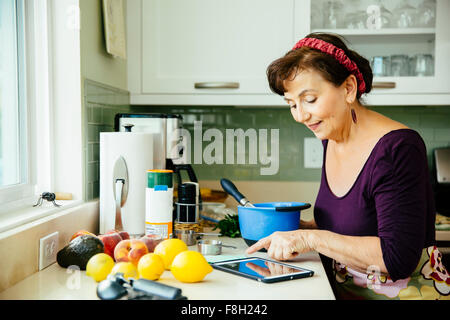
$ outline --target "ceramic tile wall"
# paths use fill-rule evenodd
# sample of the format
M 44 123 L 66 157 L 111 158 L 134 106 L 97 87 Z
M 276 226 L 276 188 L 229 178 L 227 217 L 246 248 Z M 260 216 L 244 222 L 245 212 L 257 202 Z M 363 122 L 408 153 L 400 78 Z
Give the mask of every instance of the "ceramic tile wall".
M 203 133 L 207 128 L 217 128 L 225 135 L 225 129 L 232 128 L 241 128 L 245 130 L 252 128 L 258 129 L 263 128 L 279 128 L 279 148 L 280 162 L 278 174 L 273 175 L 260 175 L 261 165 L 244 165 L 192 164 L 200 180 L 214 180 L 220 177 L 227 177 L 233 180 L 280 181 L 320 181 L 321 169 L 304 168 L 303 151 L 303 142 L 305 137 L 314 137 L 313 133 L 304 126 L 295 122 L 287 108 L 258 108 L 210 107 L 175 107 L 131 106 L 131 112 L 142 113 L 150 113 L 154 112 L 182 114 L 184 127 L 190 131 L 192 138 L 194 134 L 194 121 L 202 120 Z M 437 147 L 450 146 L 450 106 L 394 106 L 390 107 L 371 107 L 371 108 L 418 131 L 426 143 L 428 154 L 429 166 L 432 162 L 432 150 Z M 204 142 L 203 146 L 207 145 L 211 142 Z M 248 156 L 245 161 L 248 163 Z
M 129 92 L 111 87 L 86 79 L 84 82 L 84 96 L 85 118 L 84 122 L 85 132 L 86 176 L 86 200 L 91 200 L 99 197 L 99 136 L 100 132 L 110 132 L 114 131 L 114 118 L 116 113 L 129 112 Z

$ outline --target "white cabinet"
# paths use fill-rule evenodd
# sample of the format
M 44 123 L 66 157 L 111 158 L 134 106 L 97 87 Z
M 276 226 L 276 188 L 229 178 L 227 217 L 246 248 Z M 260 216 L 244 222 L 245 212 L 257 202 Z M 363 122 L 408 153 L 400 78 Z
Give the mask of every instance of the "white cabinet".
M 287 52 L 294 41 L 294 0 L 187 0 L 133 0 L 128 3 L 129 79 L 132 104 L 261 104 L 282 104 L 282 98 L 272 94 L 267 83 L 266 69 L 270 62 Z M 141 56 L 135 55 L 137 50 Z
M 368 58 L 397 55 L 431 54 L 434 59 L 434 73 L 429 76 L 383 76 L 374 78 L 375 87 L 365 100 L 370 105 L 406 105 L 410 104 L 437 105 L 450 105 L 450 0 L 436 0 L 436 21 L 433 26 L 401 28 L 384 25 L 379 29 L 357 29 L 356 14 L 366 14 L 363 19 L 368 20 L 367 9 L 370 5 L 383 5 L 391 11 L 403 0 L 313 0 L 127 0 L 128 48 L 128 80 L 132 105 L 225 105 L 286 106 L 282 98 L 270 92 L 265 71 L 270 62 L 286 53 L 300 39 L 313 31 L 326 31 L 344 35 L 350 41 L 350 46 Z M 323 23 L 324 12 L 335 3 L 342 3 L 342 11 L 337 13 L 341 24 Z M 412 6 L 418 6 L 423 0 L 411 0 Z
M 332 0 L 309 1 L 310 16 L 309 27 L 312 32 L 318 31 L 336 33 L 342 35 L 349 41 L 349 46 L 373 62 L 372 68 L 375 74 L 373 81 L 373 89 L 366 99 L 369 104 L 395 105 L 400 104 L 406 105 L 415 104 L 439 104 L 450 105 L 450 0 L 392 0 L 388 1 L 374 0 Z M 423 64 L 415 58 L 418 54 L 430 58 L 429 72 L 425 75 L 420 68 Z M 435 6 L 435 21 L 426 19 L 427 13 L 423 7 L 430 4 Z M 295 33 L 298 39 L 304 36 L 304 26 L 300 26 Z M 399 61 L 405 61 L 406 70 L 402 73 L 398 72 Z M 388 70 L 382 73 L 381 64 L 382 60 L 387 61 Z M 304 13 L 296 11 L 296 16 Z

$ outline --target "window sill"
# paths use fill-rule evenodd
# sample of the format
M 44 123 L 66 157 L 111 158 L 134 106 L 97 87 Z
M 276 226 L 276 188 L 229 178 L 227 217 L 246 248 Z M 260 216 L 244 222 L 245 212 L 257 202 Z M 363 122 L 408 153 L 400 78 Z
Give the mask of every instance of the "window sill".
M 8 236 L 12 233 L 15 233 L 21 230 L 16 229 L 25 229 L 27 225 L 38 220 L 47 219 L 51 219 L 54 215 L 59 214 L 68 209 L 70 209 L 82 204 L 85 201 L 79 200 L 59 200 L 55 202 L 61 205 L 61 207 L 56 207 L 50 202 L 44 201 L 42 205 L 37 207 L 28 206 L 24 208 L 13 210 L 6 213 L 2 213 L 0 216 L 0 239 Z

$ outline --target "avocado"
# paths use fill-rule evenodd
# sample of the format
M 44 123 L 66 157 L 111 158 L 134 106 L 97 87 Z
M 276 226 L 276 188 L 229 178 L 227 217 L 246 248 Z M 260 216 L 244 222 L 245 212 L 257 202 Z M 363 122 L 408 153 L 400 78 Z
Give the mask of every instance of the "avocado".
M 62 267 L 66 268 L 72 265 L 77 265 L 81 270 L 85 270 L 88 261 L 93 255 L 104 252 L 104 246 L 102 241 L 98 238 L 94 236 L 90 235 L 83 235 L 75 238 L 66 246 L 57 253 L 57 263 Z

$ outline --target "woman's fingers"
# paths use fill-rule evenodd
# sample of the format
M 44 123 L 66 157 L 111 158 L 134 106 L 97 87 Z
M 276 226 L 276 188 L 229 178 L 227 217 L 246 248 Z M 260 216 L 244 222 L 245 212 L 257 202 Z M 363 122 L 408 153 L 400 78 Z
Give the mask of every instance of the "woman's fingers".
M 306 252 L 310 250 L 304 240 L 299 231 L 289 231 L 287 232 L 275 232 L 269 236 L 260 240 L 246 250 L 246 253 L 249 254 L 253 253 L 263 248 L 267 249 L 267 253 L 270 258 L 278 260 L 287 260 L 291 259 L 295 257 L 300 253 Z
M 288 260 L 294 258 L 294 257 L 299 254 L 295 252 L 295 249 L 293 249 L 289 246 L 285 246 L 283 249 L 283 260 Z
M 267 237 L 260 240 L 247 249 L 246 252 L 248 254 L 254 253 L 263 248 L 268 249 L 270 245 L 271 240 L 270 237 Z

